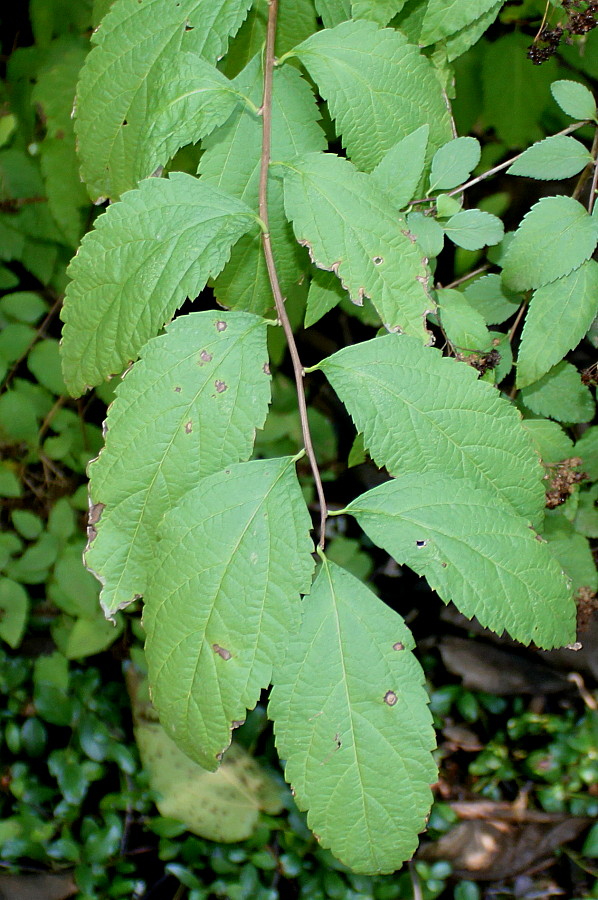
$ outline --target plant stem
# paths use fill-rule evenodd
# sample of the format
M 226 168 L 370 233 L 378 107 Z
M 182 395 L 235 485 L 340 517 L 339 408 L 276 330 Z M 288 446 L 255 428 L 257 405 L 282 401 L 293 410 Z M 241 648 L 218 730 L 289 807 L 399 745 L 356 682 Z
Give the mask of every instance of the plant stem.
M 462 185 L 448 192 L 446 196 L 453 196 L 462 192 L 510 166 L 523 155 L 523 152 L 501 163 Z M 588 124 L 587 121 L 574 123 L 553 136 L 561 136 L 569 134 Z M 410 205 L 425 203 L 435 201 L 437 197 L 430 196 L 411 201 Z
M 272 97 L 274 54 L 278 8 L 278 0 L 268 0 L 268 21 L 266 45 L 264 59 L 264 88 L 262 106 L 260 111 L 262 116 L 262 146 L 260 168 L 259 195 L 259 215 L 265 226 L 262 236 L 262 241 L 266 265 L 278 317 L 285 333 L 292 362 L 297 389 L 298 401 L 302 433 L 306 452 L 313 474 L 320 507 L 320 528 L 319 547 L 324 549 L 327 511 L 322 482 L 313 446 L 308 420 L 304 384 L 304 372 L 283 298 L 273 255 L 269 228 L 268 205 L 268 178 L 271 153 Z

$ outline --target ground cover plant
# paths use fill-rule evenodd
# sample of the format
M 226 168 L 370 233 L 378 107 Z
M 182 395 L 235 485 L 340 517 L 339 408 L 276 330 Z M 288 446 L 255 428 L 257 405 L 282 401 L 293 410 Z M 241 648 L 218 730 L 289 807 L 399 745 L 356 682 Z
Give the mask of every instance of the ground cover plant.
M 23 639 L 33 587 L 50 581 L 54 640 L 64 660 L 98 653 L 122 635 L 126 646 L 143 637 L 153 704 L 167 733 L 137 708 L 137 737 L 145 764 L 159 778 L 158 752 L 176 754 L 172 740 L 207 771 L 217 768 L 235 732 L 271 683 L 268 711 L 293 795 L 320 843 L 357 874 L 391 873 L 412 855 L 429 813 L 438 760 L 422 670 L 404 620 L 372 591 L 367 578 L 385 551 L 480 624 L 541 648 L 575 644 L 575 617 L 591 618 L 597 583 L 590 542 L 596 535 L 596 438 L 592 349 L 596 342 L 596 105 L 584 78 L 580 47 L 570 44 L 536 70 L 526 55 L 543 44 L 512 25 L 518 4 L 482 4 L 464 20 L 429 3 L 206 3 L 118 2 L 93 10 L 98 28 L 88 55 L 85 11 L 79 21 L 32 19 L 56 37 L 38 52 L 34 92 L 23 73 L 33 57 L 14 57 L 4 150 L 6 261 L 32 269 L 56 312 L 65 286 L 64 263 L 95 216 L 78 180 L 75 135 L 86 189 L 101 211 L 72 261 L 63 309 L 62 376 L 49 308 L 37 292 L 4 298 L 7 389 L 0 401 L 6 496 L 14 498 L 2 585 L 2 637 L 15 649 Z M 82 545 L 68 494 L 80 480 L 67 476 L 58 501 L 32 515 L 18 503 L 24 477 L 81 471 L 90 463 L 91 508 L 86 563 L 102 582 L 101 606 L 117 628 L 101 619 L 91 577 L 77 567 Z M 94 386 L 110 401 L 115 387 L 103 382 L 131 364 L 108 411 L 103 450 L 98 425 L 87 425 L 64 397 Z M 499 57 L 539 75 L 505 117 L 493 80 Z M 457 135 L 469 129 L 476 88 L 470 70 L 484 61 L 485 121 L 491 140 Z M 525 178 L 532 198 L 519 212 L 504 193 L 475 195 L 491 176 L 506 171 L 509 185 Z M 569 35 L 593 10 L 555 4 L 550 14 Z M 42 387 L 20 377 L 25 363 Z M 69 111 L 78 82 L 74 128 Z

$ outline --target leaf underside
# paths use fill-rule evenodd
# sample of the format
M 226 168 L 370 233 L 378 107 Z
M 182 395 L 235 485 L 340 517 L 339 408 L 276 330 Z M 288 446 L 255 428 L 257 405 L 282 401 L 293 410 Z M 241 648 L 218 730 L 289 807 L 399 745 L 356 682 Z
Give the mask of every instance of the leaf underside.
M 410 472 L 426 475 L 448 471 L 469 481 L 472 487 L 484 487 L 537 527 L 542 521 L 544 503 L 543 472 L 528 436 L 521 426 L 519 412 L 507 401 L 502 399 L 494 387 L 479 380 L 471 367 L 441 355 L 440 351 L 422 346 L 420 342 L 407 335 L 387 335 L 340 350 L 319 365 L 347 408 L 374 461 L 394 475 Z
M 285 775 L 294 788 L 298 805 L 308 809 L 308 823 L 318 836 L 320 842 L 355 871 L 375 874 L 392 872 L 413 854 L 431 802 L 430 785 L 438 776 L 431 752 L 435 743 L 421 669 L 411 651 L 415 643 L 404 622 L 356 578 L 334 564 L 325 560 L 309 595 L 303 602 L 303 620 L 299 631 L 291 637 L 285 660 L 275 671 L 269 711 L 274 720 L 277 748 L 286 762 Z
M 504 629 L 515 639 L 527 644 L 532 641 L 545 649 L 562 646 L 575 640 L 576 609 L 568 582 L 547 547 L 511 508 L 497 499 L 495 493 L 482 488 L 473 488 L 468 480 L 447 475 L 405 474 L 357 497 L 346 509 L 355 516 L 370 538 L 389 552 L 399 564 L 406 564 L 425 577 L 445 602 L 453 601 L 459 610 L 469 618 L 475 616 L 482 625 L 500 634 Z
M 156 552 L 156 531 L 163 516 L 198 480 L 251 455 L 256 428 L 263 427 L 270 398 L 270 381 L 267 358 L 265 321 L 246 313 L 201 312 L 175 319 L 164 335 L 151 340 L 118 389 L 106 421 L 106 446 L 89 468 L 91 505 L 96 511 L 91 540 L 84 559 L 103 585 L 100 599 L 107 616 L 144 594 L 149 570 Z
M 174 173 L 167 179 L 149 178 L 112 206 L 98 219 L 94 230 L 86 235 L 68 270 L 72 280 L 67 289 L 62 315 L 64 323 L 62 353 L 65 382 L 74 396 L 120 371 L 137 356 L 140 349 L 174 314 L 187 297 L 194 298 L 224 266 L 234 242 L 256 222 L 256 216 L 245 204 L 184 173 Z
M 425 257 L 407 228 L 406 223 L 373 178 L 359 171 L 348 161 L 331 154 L 312 153 L 295 160 L 285 168 L 285 207 L 299 242 L 307 246 L 313 261 L 319 268 L 334 271 L 354 302 L 361 306 L 364 296 L 370 297 L 387 329 L 404 331 L 424 339 L 430 339 L 425 327 L 425 314 L 435 306 L 426 291 L 428 276 Z
M 151 574 L 145 596 L 143 623 L 147 634 L 146 649 L 152 697 L 166 731 L 184 751 L 206 769 L 216 770 L 221 752 L 230 744 L 232 727 L 245 719 L 246 708 L 254 708 L 261 690 L 271 682 L 272 667 L 282 656 L 289 634 L 299 621 L 299 594 L 309 589 L 313 568 L 310 520 L 291 458 L 241 462 L 200 481 L 165 518 L 160 530 L 159 562 Z

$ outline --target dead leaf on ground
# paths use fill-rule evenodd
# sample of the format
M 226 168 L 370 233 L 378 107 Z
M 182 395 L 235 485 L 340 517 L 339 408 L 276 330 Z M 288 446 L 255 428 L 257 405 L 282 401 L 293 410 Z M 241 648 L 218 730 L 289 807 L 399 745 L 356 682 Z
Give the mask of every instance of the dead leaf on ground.
M 418 854 L 419 858 L 431 861 L 438 860 L 449 861 L 453 866 L 453 873 L 456 877 L 471 878 L 481 881 L 495 881 L 512 878 L 537 866 L 550 862 L 556 849 L 573 840 L 589 825 L 588 818 L 570 818 L 556 823 L 540 822 L 529 822 L 518 823 L 495 819 L 462 821 L 436 842 L 423 846 Z
M 542 663 L 526 657 L 509 648 L 496 647 L 481 641 L 456 637 L 446 637 L 441 640 L 439 647 L 443 662 L 448 671 L 458 675 L 463 679 L 464 686 L 471 690 L 478 690 L 498 695 L 545 694 L 571 691 L 572 687 L 565 677 Z
M 26 875 L 15 875 L 9 874 L 0 876 L 0 900 L 64 900 L 77 894 L 79 890 L 74 881 L 71 873 L 42 873 Z

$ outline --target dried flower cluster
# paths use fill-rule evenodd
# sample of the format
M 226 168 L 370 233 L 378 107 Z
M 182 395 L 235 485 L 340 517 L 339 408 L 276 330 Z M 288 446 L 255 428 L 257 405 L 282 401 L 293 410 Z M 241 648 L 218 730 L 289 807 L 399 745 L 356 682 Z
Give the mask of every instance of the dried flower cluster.
M 557 25 L 553 28 L 543 27 L 532 44 L 528 49 L 528 57 L 534 64 L 538 65 L 548 60 L 557 50 L 562 39 L 570 35 L 585 35 L 598 25 L 598 19 L 596 15 L 598 11 L 598 0 L 562 0 L 562 7 L 567 15 L 567 22 Z

